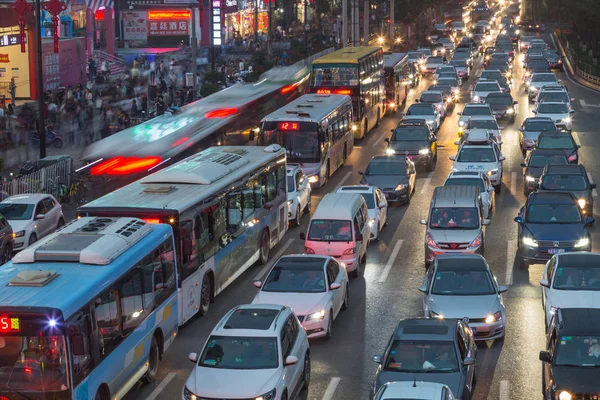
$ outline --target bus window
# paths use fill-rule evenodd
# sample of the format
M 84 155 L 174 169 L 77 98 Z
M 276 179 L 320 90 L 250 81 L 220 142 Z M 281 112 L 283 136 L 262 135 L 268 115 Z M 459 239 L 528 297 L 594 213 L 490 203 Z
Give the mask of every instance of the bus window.
M 164 271 L 164 283 L 165 297 L 169 297 L 176 291 L 175 268 L 173 246 L 171 240 L 167 239 L 160 247 L 160 257 L 161 261 Z
M 227 220 L 228 229 L 235 231 L 239 226 L 242 221 L 242 196 L 240 192 L 233 192 L 228 195 Z
M 278 195 L 287 195 L 287 188 L 286 175 L 285 166 L 281 165 L 280 164 L 277 168 L 277 185 Z
M 274 170 L 272 168 L 266 175 L 266 201 L 269 202 L 274 200 L 277 194 L 276 174 Z
M 99 329 L 100 333 L 99 348 L 100 346 L 100 356 L 103 358 L 107 356 L 120 344 L 123 339 L 121 321 L 119 317 L 118 305 L 117 304 L 118 293 L 116 289 L 112 289 L 106 292 L 96 299 L 95 304 L 95 310 L 97 325 Z
M 242 192 L 243 200 L 243 220 L 247 220 L 251 218 L 254 214 L 255 210 L 255 202 L 254 189 L 255 183 L 248 183 L 246 187 Z
M 123 330 L 123 335 L 126 336 L 138 326 L 144 318 L 143 317 L 144 308 L 142 302 L 142 285 L 139 272 L 135 271 L 132 275 L 128 276 L 121 284 L 120 293 L 121 310 Z
M 73 326 L 77 328 L 70 335 L 70 339 L 72 351 L 72 365 L 74 386 L 77 386 L 88 374 L 94 366 L 92 361 L 90 341 L 90 335 L 91 331 L 89 313 L 89 307 L 87 304 L 80 312 L 71 317 L 67 324 L 69 326 Z

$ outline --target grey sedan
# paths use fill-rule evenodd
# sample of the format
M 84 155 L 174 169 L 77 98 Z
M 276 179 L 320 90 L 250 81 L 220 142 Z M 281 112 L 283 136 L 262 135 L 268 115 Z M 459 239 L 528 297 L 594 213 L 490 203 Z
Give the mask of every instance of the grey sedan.
M 501 294 L 507 291 L 508 287 L 498 285 L 484 257 L 478 254 L 444 254 L 437 256 L 428 270 L 423 284 L 419 287 L 419 291 L 423 292 L 423 307 L 425 317 L 438 318 L 453 318 L 464 319 L 471 329 L 476 340 L 484 340 L 503 339 L 505 332 L 505 308 Z
M 377 187 L 383 192 L 388 202 L 399 202 L 410 203 L 411 196 L 414 191 L 416 182 L 416 171 L 414 163 L 405 156 L 374 156 L 364 172 L 359 171 L 359 174 L 363 176 L 359 183 Z

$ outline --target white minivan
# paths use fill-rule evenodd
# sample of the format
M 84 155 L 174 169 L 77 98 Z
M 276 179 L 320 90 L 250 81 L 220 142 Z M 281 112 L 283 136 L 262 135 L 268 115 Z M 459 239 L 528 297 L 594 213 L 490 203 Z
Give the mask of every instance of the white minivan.
M 310 254 L 330 255 L 345 263 L 348 273 L 356 277 L 359 273 L 361 263 L 366 264 L 367 250 L 370 240 L 370 230 L 368 209 L 364 199 L 361 194 L 329 193 L 322 199 L 313 215 L 306 234 L 301 233 L 300 238 L 305 241 L 305 253 Z

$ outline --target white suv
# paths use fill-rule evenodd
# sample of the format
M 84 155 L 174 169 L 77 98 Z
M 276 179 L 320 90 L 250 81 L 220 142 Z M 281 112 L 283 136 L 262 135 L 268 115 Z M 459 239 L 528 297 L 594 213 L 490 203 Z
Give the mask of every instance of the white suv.
M 287 182 L 288 214 L 288 221 L 295 226 L 299 226 L 302 215 L 310 213 L 311 201 L 311 186 L 306 175 L 301 167 L 296 165 L 287 165 Z
M 487 140 L 483 143 L 476 143 L 468 142 L 460 146 L 456 156 L 449 157 L 454 163 L 451 172 L 460 171 L 469 171 L 484 172 L 497 193 L 501 193 L 502 181 L 502 162 L 506 159 L 502 155 L 498 146 L 495 141 Z
M 212 331 L 200 354 L 190 353 L 189 358 L 195 365 L 182 390 L 182 400 L 190 400 L 209 398 L 240 398 L 272 400 L 291 399 L 309 385 L 310 375 L 309 346 L 306 333 L 290 308 L 278 305 L 251 304 L 236 306 L 226 314 Z

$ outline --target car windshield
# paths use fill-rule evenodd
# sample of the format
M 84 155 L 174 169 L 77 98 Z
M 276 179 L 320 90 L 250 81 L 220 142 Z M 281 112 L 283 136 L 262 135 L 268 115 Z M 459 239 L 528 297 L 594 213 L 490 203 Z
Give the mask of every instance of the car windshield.
M 556 125 L 551 121 L 527 121 L 524 127 L 525 131 L 555 131 L 556 129 Z
M 29 335 L 25 334 L 13 336 L 3 335 L 0 339 L 0 392 L 10 391 L 11 395 L 17 391 L 32 392 L 60 392 L 67 391 L 67 376 L 69 368 L 67 361 L 67 350 L 64 336 L 46 336 L 41 332 L 35 334 Z M 16 330 L 21 325 L 21 329 L 25 329 L 23 322 L 16 318 L 10 318 L 12 325 L 12 319 L 16 320 Z M 43 398 L 36 394 L 30 394 L 36 399 Z M 51 393 L 45 393 L 48 398 L 52 398 Z M 20 395 L 14 398 L 30 398 Z M 66 398 L 58 394 L 56 398 Z
M 419 52 L 409 52 L 408 55 L 409 59 L 419 59 L 423 57 L 423 54 Z
M 354 65 L 355 66 L 341 64 L 337 65 L 333 64 L 329 65 L 318 64 L 313 66 L 311 77 L 311 84 L 313 87 L 332 86 L 356 86 L 358 83 L 359 75 L 358 70 L 358 66 Z
M 282 292 L 305 293 L 325 292 L 326 288 L 322 262 L 314 263 L 313 262 L 307 263 L 298 262 L 294 263 L 287 262 L 283 260 L 285 262 L 275 265 L 266 279 L 261 290 L 264 292 Z
M 576 147 L 575 144 L 570 136 L 546 137 L 542 136 L 539 140 L 537 147 L 541 149 L 573 149 Z
M 534 167 L 544 167 L 549 164 L 558 165 L 567 165 L 568 163 L 564 155 L 553 155 L 533 154 L 529 161 L 529 166 Z
M 568 106 L 564 103 L 552 104 L 542 103 L 538 108 L 538 113 L 557 114 L 565 114 L 569 112 Z
M 458 84 L 455 78 L 441 77 L 438 80 L 438 84 L 446 84 L 452 87 L 453 86 L 457 86 Z
M 463 60 L 456 60 L 456 59 L 451 61 L 451 64 L 457 68 L 466 68 L 466 62 L 463 58 Z
M 484 192 L 485 188 L 483 180 L 480 178 L 448 178 L 444 184 L 444 186 L 474 186 L 478 188 L 480 192 Z
M 475 296 L 492 295 L 496 293 L 490 277 L 487 271 L 477 270 L 472 271 L 467 270 L 463 267 L 455 270 L 438 270 L 435 275 L 431 289 L 431 294 L 438 295 L 471 296 Z
M 511 97 L 509 96 L 488 96 L 486 99 L 486 103 L 491 104 L 499 104 L 503 105 L 512 106 L 513 105 L 513 101 Z
M 474 91 L 479 92 L 479 91 L 488 92 L 499 91 L 498 84 L 494 83 L 495 84 L 487 83 L 481 83 L 476 85 Z
M 420 101 L 424 103 L 438 103 L 443 101 L 442 96 L 441 94 L 429 93 L 425 93 L 421 95 Z
M 568 336 L 560 336 L 556 341 L 556 348 L 554 352 L 554 365 L 561 366 L 596 367 L 600 367 L 600 336 L 587 335 L 581 336 L 570 335 Z
M 533 74 L 532 77 L 531 81 L 534 82 L 557 82 L 557 80 L 556 75 L 552 74 Z
M 585 177 L 581 175 L 557 175 L 553 174 L 544 176 L 542 180 L 542 189 L 546 190 L 569 191 L 579 191 L 588 189 L 587 181 Z
M 479 147 L 463 147 L 459 153 L 457 159 L 458 162 L 479 162 L 488 163 L 497 161 L 496 156 L 494 150 L 490 147 L 486 147 L 483 146 Z
M 390 348 L 384 364 L 384 370 L 398 372 L 420 373 L 429 372 L 453 372 L 459 370 L 458 361 L 454 343 L 450 341 L 432 341 L 410 340 L 394 340 Z
M 388 161 L 371 161 L 368 166 L 365 172 L 365 175 L 406 175 L 406 169 L 404 161 L 401 162 L 397 161 L 390 160 Z
M 333 220 L 313 219 L 310 224 L 308 236 L 308 240 L 318 241 L 339 242 L 348 242 L 352 241 L 352 235 L 351 222 L 346 220 Z
M 466 116 L 479 116 L 492 115 L 492 113 L 489 107 L 482 107 L 476 106 L 472 107 L 466 106 L 463 111 L 463 115 Z
M 527 68 L 529 69 L 548 68 L 548 64 L 546 60 L 529 60 L 527 64 Z
M 445 208 L 434 208 L 431 213 L 430 223 L 429 226 L 433 229 L 454 229 L 458 230 L 465 229 L 479 229 L 479 215 L 477 209 L 473 207 L 457 207 L 451 208 L 447 207 Z
M 526 218 L 527 222 L 539 224 L 568 224 L 581 223 L 582 219 L 581 218 L 580 210 L 577 204 L 533 204 L 528 206 Z
M 503 74 L 499 71 L 492 71 L 490 72 L 484 71 L 481 76 L 480 79 L 491 80 L 500 80 L 505 78 Z
M 427 61 L 428 64 L 442 64 L 443 62 L 443 57 L 429 57 Z
M 287 185 L 288 193 L 290 192 L 294 192 L 295 190 L 295 180 L 293 176 L 287 176 Z
M 394 132 L 391 139 L 392 142 L 403 141 L 428 141 L 429 135 L 427 129 L 419 128 L 410 128 L 402 127 L 404 128 L 396 129 Z
M 219 336 L 213 335 L 209 339 L 204 349 L 198 365 L 202 367 L 239 370 L 250 369 L 274 369 L 278 368 L 278 357 L 277 338 L 273 337 L 245 337 Z
M 578 267 L 569 266 L 567 261 L 564 267 L 561 260 L 560 267 L 555 270 L 554 277 L 553 288 L 561 290 L 587 290 L 600 291 L 600 266 L 594 265 L 586 265 L 578 268 Z
M 468 127 L 471 129 L 484 129 L 499 130 L 499 127 L 496 121 L 491 119 L 489 120 L 473 120 L 469 121 Z
M 12 203 L 0 203 L 0 215 L 2 215 L 8 220 L 30 220 L 32 217 L 34 209 L 34 204 Z
M 410 106 L 407 112 L 407 115 L 432 115 L 434 114 L 432 106 L 428 105 L 421 106 L 415 105 L 411 105 L 413 106 Z

